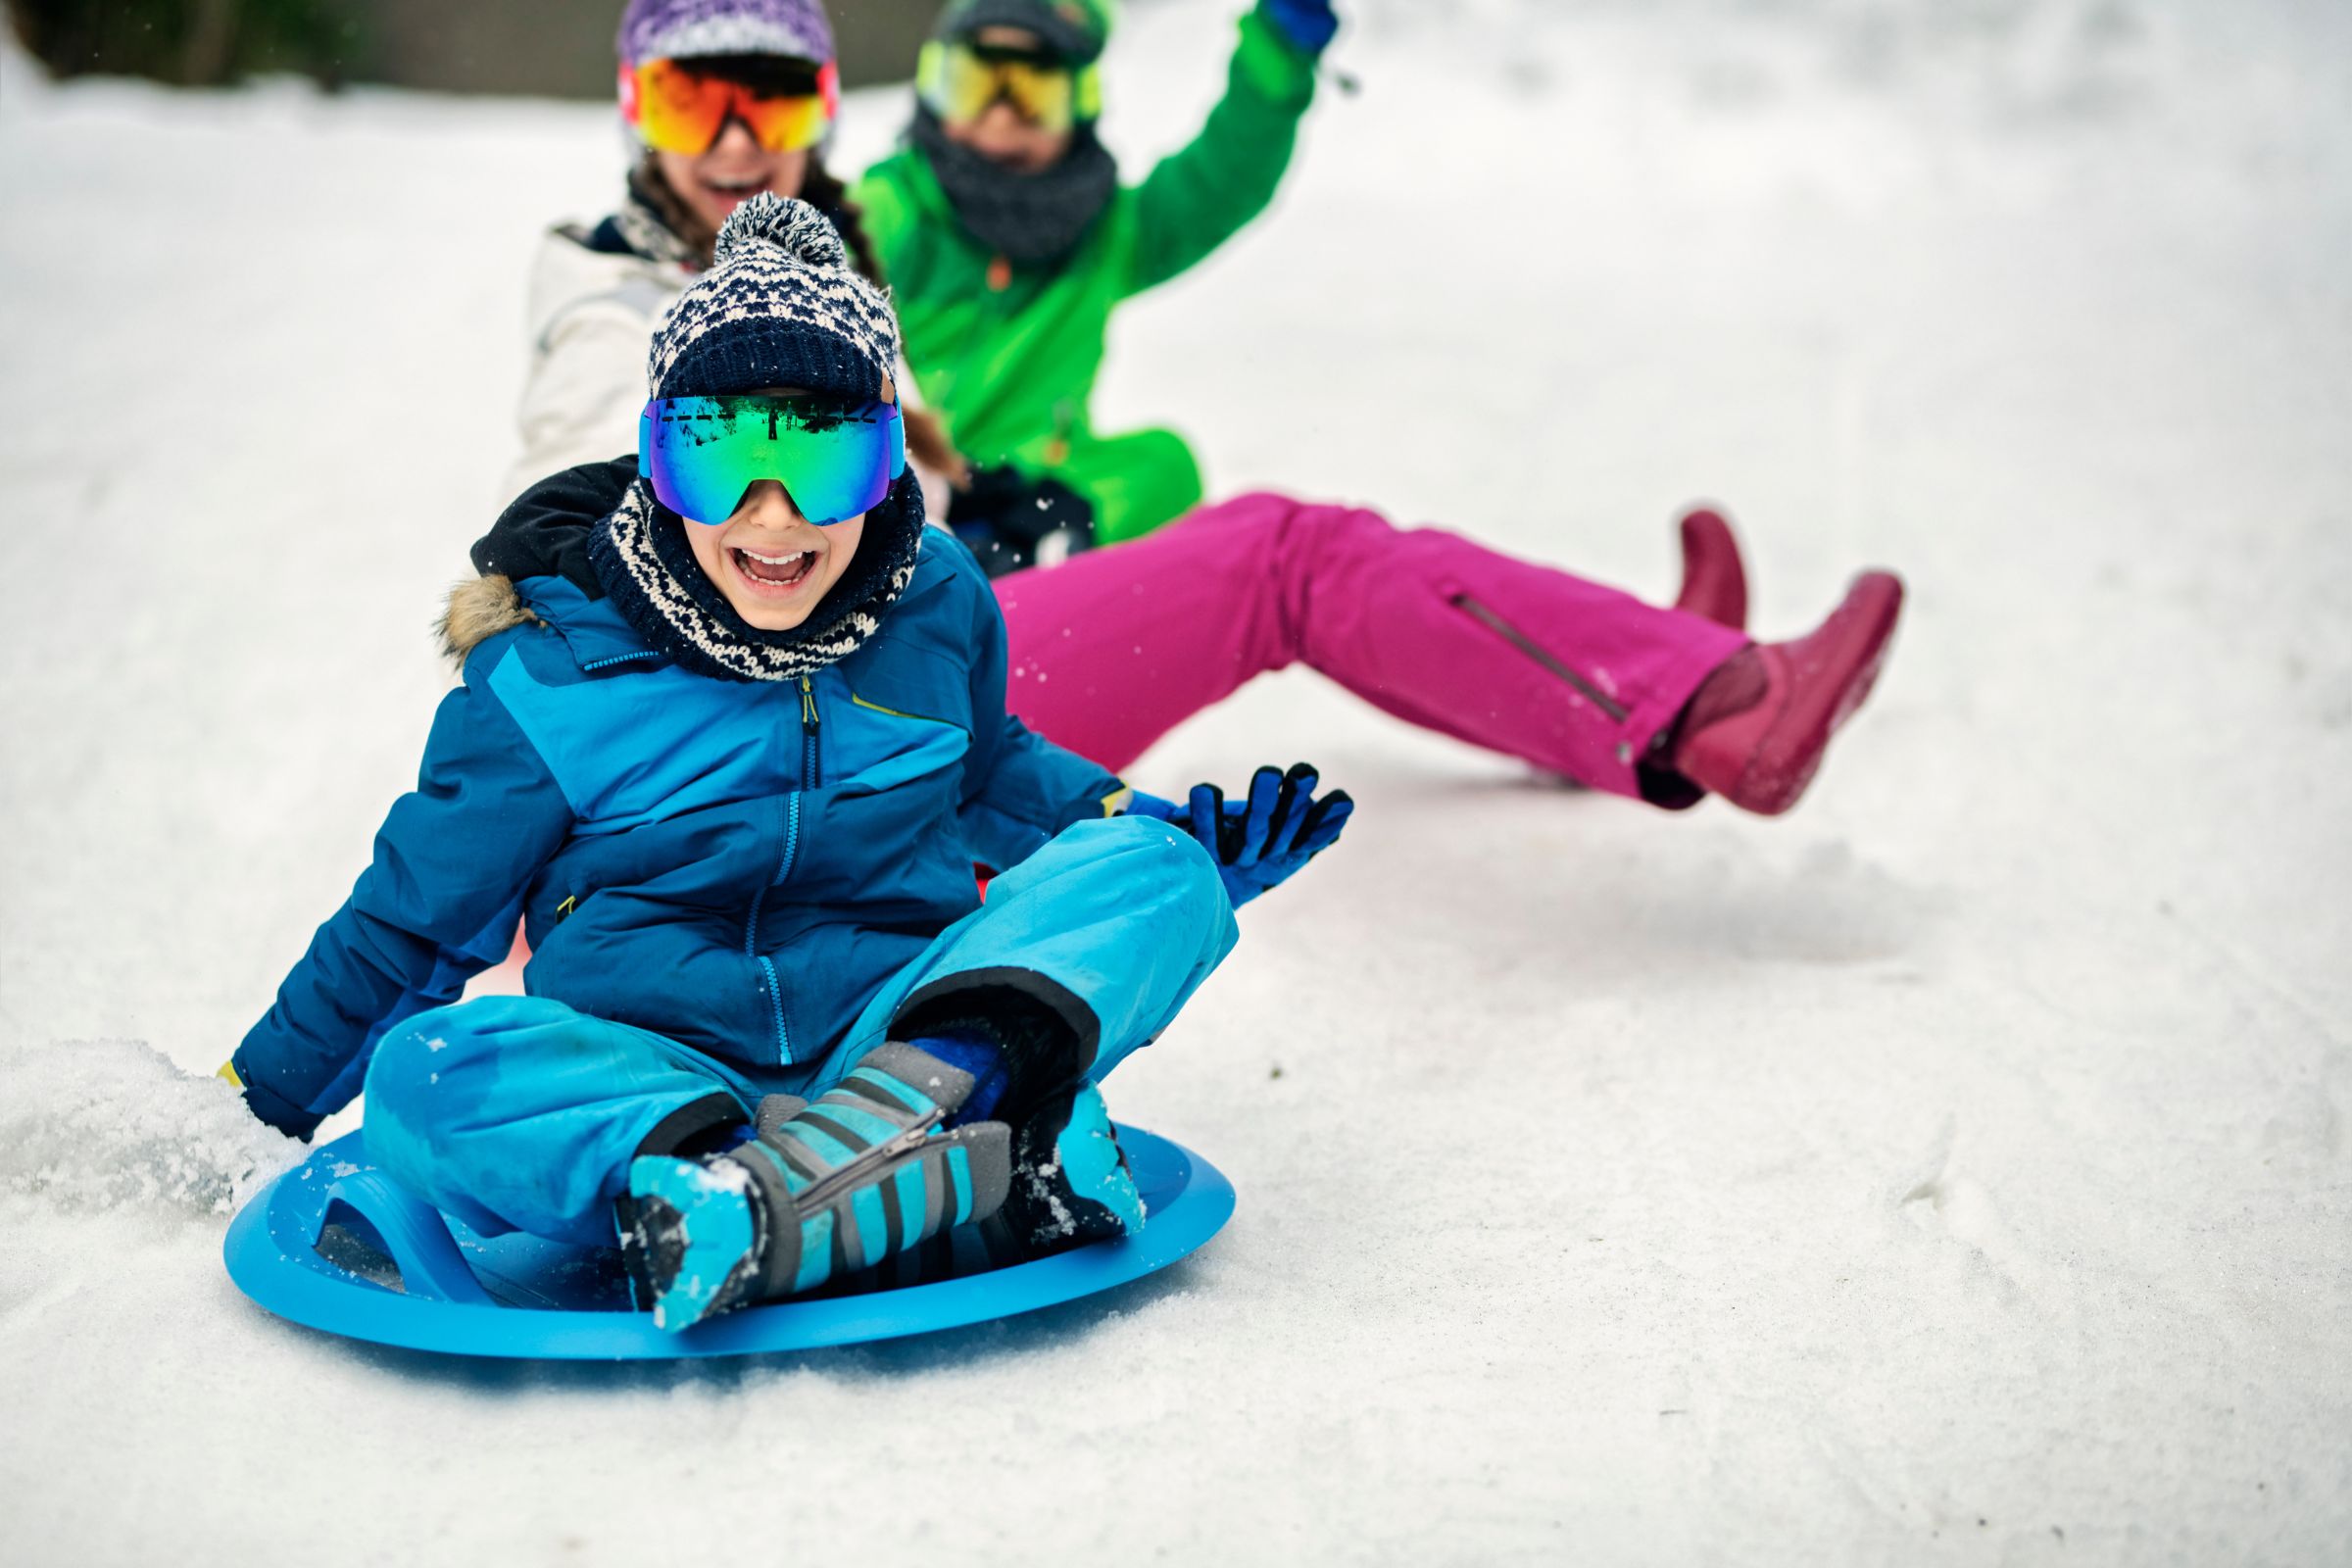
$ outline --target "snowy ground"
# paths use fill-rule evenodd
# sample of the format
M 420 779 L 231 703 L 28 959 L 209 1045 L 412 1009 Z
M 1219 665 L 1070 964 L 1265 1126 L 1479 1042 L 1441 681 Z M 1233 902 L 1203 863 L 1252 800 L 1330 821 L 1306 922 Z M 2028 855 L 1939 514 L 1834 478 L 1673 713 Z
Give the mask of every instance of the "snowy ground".
M 2325 0 L 1385 5 L 1339 51 L 1366 90 L 1323 104 L 1278 218 L 1121 321 L 1103 413 L 1195 430 L 1221 490 L 1261 482 L 1367 499 L 1656 593 L 1669 583 L 1671 509 L 1705 494 L 1745 526 L 1767 634 L 1806 627 L 1862 564 L 1899 566 L 1915 594 L 1889 679 L 1795 818 L 1668 817 L 1534 784 L 1515 766 L 1400 729 L 1297 673 L 1174 735 L 1137 773 L 1157 788 L 1305 753 L 1364 803 L 1344 850 L 1247 917 L 1245 947 L 1174 1032 L 1113 1082 L 1120 1113 L 1202 1147 L 1237 1179 L 1241 1213 L 1199 1259 L 1112 1299 L 920 1343 L 736 1366 L 479 1367 L 371 1351 L 279 1324 L 242 1300 L 216 1261 L 229 1202 L 285 1153 L 203 1081 L 346 887 L 444 686 L 425 629 L 509 459 L 525 259 L 541 221 L 603 209 L 618 157 L 601 110 L 272 88 L 218 97 L 41 83 L 0 61 L 0 1561 L 703 1563 L 745 1551 L 861 1562 L 932 1549 L 984 1560 L 2221 1563 L 2341 1563 L 2352 1523 L 2352 11 Z M 1218 80 L 1224 3 L 1137 6 L 1110 74 L 1111 139 L 1137 159 L 1176 139 Z M 878 148 L 903 111 L 887 94 L 852 104 L 849 149 Z

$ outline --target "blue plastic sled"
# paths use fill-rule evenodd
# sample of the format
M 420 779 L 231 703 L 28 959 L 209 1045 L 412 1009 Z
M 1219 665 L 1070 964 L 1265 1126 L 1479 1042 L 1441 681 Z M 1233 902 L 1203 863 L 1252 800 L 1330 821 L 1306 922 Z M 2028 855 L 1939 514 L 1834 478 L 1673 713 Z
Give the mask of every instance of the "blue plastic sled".
M 229 1226 L 223 1253 L 232 1281 L 266 1309 L 303 1325 L 365 1341 L 448 1354 L 563 1359 L 674 1358 L 794 1350 L 912 1335 L 993 1320 L 1091 1296 L 1152 1273 L 1195 1251 L 1221 1229 L 1235 1206 L 1234 1189 L 1212 1165 L 1177 1144 L 1124 1125 L 1117 1130 L 1149 1211 L 1140 1235 L 1031 1261 L 991 1268 L 972 1230 L 960 1231 L 927 1266 L 954 1276 L 890 1289 L 872 1273 L 823 1296 L 742 1309 L 674 1334 L 656 1328 L 649 1314 L 631 1309 L 616 1250 L 576 1248 L 516 1234 L 486 1239 L 411 1196 L 371 1164 L 361 1130 L 321 1147 L 245 1205 Z

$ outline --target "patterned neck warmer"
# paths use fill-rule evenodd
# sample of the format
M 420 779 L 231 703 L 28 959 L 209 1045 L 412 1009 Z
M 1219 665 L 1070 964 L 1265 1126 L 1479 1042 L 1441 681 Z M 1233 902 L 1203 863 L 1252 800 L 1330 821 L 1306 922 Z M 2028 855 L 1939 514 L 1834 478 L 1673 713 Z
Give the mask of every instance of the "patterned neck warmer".
M 910 469 L 867 515 L 859 546 L 848 570 L 800 627 L 780 632 L 754 628 L 737 614 L 695 559 L 681 517 L 657 504 L 646 481 L 633 483 L 619 508 L 590 530 L 589 560 L 610 600 L 640 636 L 689 669 L 727 680 L 783 681 L 813 673 L 849 656 L 879 630 L 884 617 L 913 577 L 925 523 L 919 484 Z
M 1111 155 L 1101 143 L 1091 122 L 1077 125 L 1069 152 L 1052 168 L 1037 173 L 1014 172 L 949 139 L 935 113 L 920 105 L 907 134 L 925 156 L 961 225 L 974 237 L 1015 263 L 1033 265 L 1056 263 L 1074 251 L 1117 190 L 1117 171 Z

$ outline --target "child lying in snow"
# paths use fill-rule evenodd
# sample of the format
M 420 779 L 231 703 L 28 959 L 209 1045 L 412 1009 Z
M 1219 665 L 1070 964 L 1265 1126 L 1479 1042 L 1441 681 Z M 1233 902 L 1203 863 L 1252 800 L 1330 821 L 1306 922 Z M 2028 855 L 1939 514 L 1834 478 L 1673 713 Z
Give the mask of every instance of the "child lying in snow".
M 466 676 L 436 717 L 416 791 L 394 805 L 366 872 L 226 1068 L 262 1119 L 303 1137 L 366 1082 L 370 1153 L 416 1195 L 486 1234 L 517 1229 L 577 1245 L 620 1240 L 641 1295 L 667 1327 L 814 1286 L 1000 1207 L 1032 1244 L 1131 1231 L 1143 1217 L 1094 1081 L 1161 1031 L 1236 940 L 1232 906 L 1283 880 L 1337 838 L 1350 807 L 1343 793 L 1314 800 L 1311 770 L 1261 770 L 1245 807 L 1202 787 L 1183 812 L 1031 734 L 1005 711 L 1004 625 L 969 553 L 924 522 L 894 402 L 895 318 L 813 208 L 762 195 L 729 219 L 711 270 L 685 292 L 653 342 L 646 473 L 589 545 L 605 597 L 593 601 L 564 579 L 484 577 L 455 594 L 445 629 Z M 511 934 L 519 908 L 532 945 L 528 996 L 445 1004 Z M 1003 869 L 977 908 L 972 861 Z

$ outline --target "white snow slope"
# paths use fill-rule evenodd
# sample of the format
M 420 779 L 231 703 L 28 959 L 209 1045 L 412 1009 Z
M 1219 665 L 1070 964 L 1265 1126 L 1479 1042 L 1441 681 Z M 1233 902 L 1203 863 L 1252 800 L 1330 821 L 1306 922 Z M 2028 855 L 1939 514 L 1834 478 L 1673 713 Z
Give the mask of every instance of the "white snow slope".
M 1713 496 L 1745 527 L 1769 636 L 1806 628 L 1864 564 L 1900 567 L 1915 595 L 1889 676 L 1796 816 L 1670 815 L 1535 783 L 1517 765 L 1401 729 L 1303 672 L 1273 679 L 1175 735 L 1135 772 L 1160 790 L 1308 755 L 1363 803 L 1344 848 L 1246 915 L 1244 947 L 1167 1038 L 1112 1080 L 1120 1114 L 1199 1145 L 1237 1179 L 1240 1213 L 1199 1259 L 1112 1298 L 911 1344 L 729 1365 L 468 1366 L 335 1342 L 252 1308 L 217 1263 L 225 1211 L 289 1152 L 207 1081 L 358 869 L 445 685 L 426 628 L 509 461 L 525 262 L 543 221 L 604 209 L 619 157 L 602 109 L 273 88 L 215 95 L 40 83 L 13 54 L 0 70 L 0 1560 L 15 1563 L 978 1561 L 2340 1564 L 2352 1523 L 2352 10 L 2325 0 L 1361 5 L 1337 60 L 1365 89 L 1322 103 L 1278 214 L 1119 322 L 1103 416 L 1195 431 L 1220 491 L 1260 483 L 1368 500 L 1655 594 L 1669 590 L 1672 509 Z M 1109 74 L 1110 136 L 1132 161 L 1174 143 L 1216 90 L 1230 5 L 1137 5 Z M 904 100 L 854 100 L 845 162 L 886 143 Z

